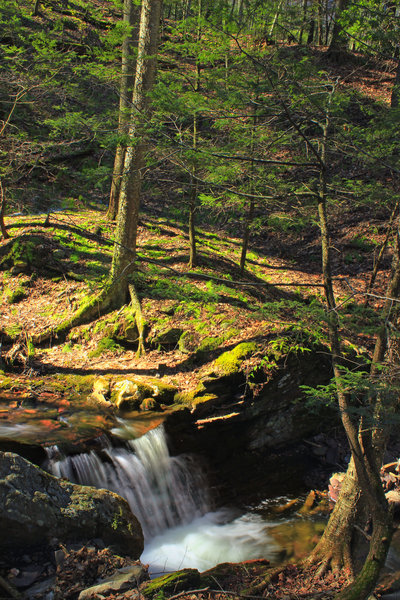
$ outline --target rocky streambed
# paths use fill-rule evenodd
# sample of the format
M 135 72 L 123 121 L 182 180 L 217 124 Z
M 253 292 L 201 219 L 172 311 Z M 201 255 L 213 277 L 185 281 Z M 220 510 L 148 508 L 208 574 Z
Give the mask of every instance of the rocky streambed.
M 291 499 L 325 480 L 347 453 L 337 441 L 334 414 L 324 411 L 312 416 L 305 408 L 300 388 L 303 383 L 323 383 L 330 375 L 322 354 L 290 356 L 269 382 L 260 381 L 251 386 L 240 365 L 248 349 L 241 347 L 211 367 L 190 393 L 177 390 L 170 380 L 141 376 L 109 376 L 69 379 L 57 389 L 50 379 L 31 382 L 29 390 L 23 381 L 6 386 L 0 411 L 1 450 L 11 451 L 42 464 L 47 448 L 56 444 L 62 460 L 69 460 L 70 472 L 59 470 L 58 475 L 83 483 L 109 488 L 127 496 L 120 474 L 112 487 L 107 467 L 113 464 L 126 465 L 127 437 L 133 442 L 162 423 L 169 441 L 169 454 L 174 461 L 182 455 L 194 455 L 189 470 L 206 465 L 208 488 L 212 497 L 208 507 L 171 525 L 176 539 L 157 540 L 158 548 L 165 546 L 167 555 L 174 544 L 184 546 L 200 532 L 203 539 L 196 538 L 196 544 L 204 546 L 204 532 L 215 548 L 215 539 L 226 539 L 215 562 L 236 561 L 269 557 L 273 562 L 307 551 L 311 540 L 323 526 L 319 519 L 297 519 L 302 527 L 287 525 L 302 506 Z M 4 513 L 15 521 L 4 523 L 5 530 L 16 530 L 15 543 L 0 543 L 5 576 L 19 555 L 18 571 L 25 573 L 21 558 L 31 556 L 31 552 L 50 552 L 49 569 L 61 574 L 64 570 L 55 562 L 54 552 L 77 553 L 82 545 L 97 556 L 109 544 L 135 562 L 142 552 L 124 547 L 122 531 L 135 531 L 135 539 L 141 535 L 135 521 L 129 521 L 125 503 L 112 493 L 84 488 L 44 474 L 18 456 L 6 452 L 3 456 L 9 472 L 2 477 Z M 252 550 L 247 554 L 228 554 L 229 547 L 244 545 L 245 537 L 254 539 Z M 156 520 L 155 510 L 145 492 L 141 519 Z M 207 563 L 186 563 L 180 558 L 169 570 L 197 566 L 195 580 L 201 571 L 207 570 Z M 79 460 L 91 474 L 105 472 L 97 481 L 86 481 L 79 477 Z M 22 516 L 18 517 L 10 486 L 15 497 L 23 499 Z M 206 486 L 203 480 L 194 478 L 193 496 Z M 198 519 L 198 532 L 182 529 Z M 265 518 L 275 522 L 275 532 L 265 525 Z M 163 467 L 165 458 L 158 456 L 156 462 Z M 223 505 L 232 512 L 218 512 Z M 85 509 L 91 514 L 91 522 L 85 515 Z M 265 570 L 265 561 L 256 567 Z M 162 554 L 157 568 L 163 565 Z M 20 475 L 25 468 L 29 476 Z M 180 588 L 175 580 L 173 590 Z M 85 463 L 87 455 L 93 462 Z M 176 506 L 171 512 L 180 513 Z M 154 531 L 151 540 L 158 537 Z

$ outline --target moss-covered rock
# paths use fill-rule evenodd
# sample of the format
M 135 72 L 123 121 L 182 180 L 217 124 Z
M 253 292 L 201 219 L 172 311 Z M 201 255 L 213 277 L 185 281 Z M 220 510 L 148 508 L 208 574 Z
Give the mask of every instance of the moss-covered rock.
M 73 484 L 56 478 L 43 471 L 18 455 L 8 452 L 0 452 L 0 530 L 4 532 L 12 532 L 12 535 L 2 536 L 0 540 L 0 551 L 11 549 L 25 551 L 27 547 L 47 543 L 52 538 L 56 537 L 63 543 L 70 541 L 86 542 L 94 538 L 101 538 L 107 544 L 114 546 L 117 551 L 138 559 L 143 549 L 143 534 L 139 523 L 131 511 L 127 502 L 113 492 Z
M 213 362 L 213 369 L 216 375 L 231 375 L 237 373 L 240 369 L 241 365 L 245 359 L 249 358 L 250 355 L 256 351 L 257 345 L 252 342 L 242 342 L 231 350 L 223 353 Z
M 125 379 L 117 382 L 112 393 L 111 398 L 119 410 L 135 410 L 139 409 L 142 402 L 147 398 L 155 399 L 158 404 L 164 404 L 169 405 L 173 403 L 175 394 L 177 393 L 177 388 L 156 378 L 135 377 L 131 379 Z
M 156 578 L 149 582 L 144 584 L 141 591 L 146 598 L 153 598 L 160 594 L 168 594 L 172 595 L 181 591 L 196 589 L 200 582 L 200 573 L 195 569 L 184 569 L 179 571 Z
M 178 346 L 180 339 L 185 331 L 181 328 L 177 327 L 164 327 L 159 331 L 155 331 L 153 335 L 150 337 L 149 341 L 155 346 L 167 349 L 172 347 L 173 348 Z
M 88 397 L 88 405 L 95 405 L 101 408 L 109 408 L 114 405 L 109 401 L 110 387 L 110 380 L 102 375 L 94 381 L 93 385 L 93 389 L 92 393 Z
M 13 275 L 21 273 L 41 272 L 46 274 L 49 271 L 64 271 L 59 261 L 54 255 L 54 243 L 44 236 L 36 234 L 24 234 L 11 239 L 0 248 L 0 270 L 10 270 Z
M 264 576 L 271 567 L 270 561 L 266 559 L 254 559 L 237 563 L 221 563 L 210 569 L 200 574 L 200 587 L 209 587 L 215 589 L 223 589 L 228 590 L 233 588 L 235 591 L 239 591 L 243 583 L 247 584 L 249 579 L 258 581 L 260 577 Z
M 194 333 L 189 331 L 185 331 L 180 337 L 178 343 L 178 348 L 182 353 L 189 354 L 195 349 L 196 345 L 196 337 Z
M 158 402 L 153 398 L 145 398 L 140 405 L 140 410 L 143 411 L 156 411 L 160 410 L 160 406 Z
M 196 416 L 209 412 L 213 407 L 219 405 L 219 398 L 216 394 L 208 393 L 204 393 L 204 387 L 200 386 L 194 390 L 176 393 L 174 400 L 176 404 L 180 404 L 189 408 L 193 411 L 196 410 Z

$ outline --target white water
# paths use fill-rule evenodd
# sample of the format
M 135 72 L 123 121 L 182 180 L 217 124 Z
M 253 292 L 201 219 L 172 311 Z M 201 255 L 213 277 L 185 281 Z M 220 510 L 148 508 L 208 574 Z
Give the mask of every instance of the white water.
M 212 511 L 205 477 L 192 458 L 186 456 L 170 457 L 163 428 L 159 427 L 136 440 L 130 441 L 131 450 L 109 446 L 103 449 L 101 454 L 95 452 L 60 458 L 55 447 L 49 453 L 49 467 L 54 474 L 78 483 L 112 490 L 126 498 L 142 526 L 145 538 L 145 549 L 141 558 L 142 562 L 150 565 L 150 572 L 154 574 L 189 567 L 205 570 L 221 562 L 236 562 L 256 558 L 274 558 L 277 548 L 266 533 L 266 525 L 258 515 L 244 515 L 240 517 L 227 510 Z

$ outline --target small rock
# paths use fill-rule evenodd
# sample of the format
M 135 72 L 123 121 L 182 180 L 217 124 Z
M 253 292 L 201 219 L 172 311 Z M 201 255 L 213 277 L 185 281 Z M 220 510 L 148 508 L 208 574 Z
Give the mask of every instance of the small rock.
M 35 584 L 29 588 L 24 592 L 24 599 L 30 600 L 36 598 L 45 598 L 48 593 L 52 592 L 56 582 L 56 577 L 52 577 L 45 580 L 39 582 Z
M 36 581 L 43 571 L 42 567 L 36 566 L 32 566 L 32 567 L 22 571 L 15 577 L 10 580 L 13 585 L 18 588 L 25 588 L 30 586 Z
M 141 404 L 140 405 L 140 410 L 143 411 L 156 411 L 160 410 L 160 407 L 156 400 L 152 398 L 145 398 Z
M 389 504 L 395 505 L 397 508 L 400 504 L 400 491 L 394 490 L 389 490 L 385 495 Z
M 141 564 L 124 567 L 120 569 L 118 569 L 114 575 L 102 581 L 98 584 L 82 591 L 79 595 L 78 600 L 84 600 L 92 598 L 97 598 L 102 595 L 106 596 L 113 592 L 123 592 L 128 590 L 133 587 L 137 587 L 142 582 L 150 578 L 147 571 Z
M 57 566 L 62 566 L 62 565 L 65 561 L 66 553 L 64 550 L 60 549 L 59 549 L 54 552 L 54 554 L 55 562 Z
M 122 409 L 127 408 L 132 409 L 139 408 L 140 403 L 141 399 L 137 384 L 129 380 L 124 380 L 117 383 L 115 387 L 117 394 L 116 398 L 115 403 L 118 409 Z

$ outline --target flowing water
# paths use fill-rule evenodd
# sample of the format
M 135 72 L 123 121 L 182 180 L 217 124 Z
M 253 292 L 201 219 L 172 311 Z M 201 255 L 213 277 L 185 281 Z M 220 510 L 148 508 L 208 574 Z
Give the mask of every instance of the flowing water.
M 149 565 L 152 574 L 189 567 L 205 570 L 221 562 L 236 562 L 256 558 L 273 558 L 279 549 L 268 534 L 266 522 L 257 514 L 238 514 L 226 509 L 212 510 L 212 504 L 205 476 L 191 456 L 170 456 L 164 431 L 162 426 L 137 439 L 128 441 L 126 448 L 115 448 L 109 443 L 100 451 L 65 457 L 60 456 L 57 447 L 49 448 L 49 470 L 56 475 L 77 483 L 109 489 L 126 498 L 142 526 L 145 538 L 145 548 L 141 561 Z

